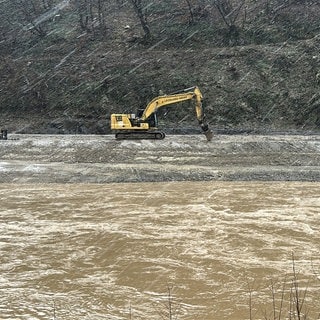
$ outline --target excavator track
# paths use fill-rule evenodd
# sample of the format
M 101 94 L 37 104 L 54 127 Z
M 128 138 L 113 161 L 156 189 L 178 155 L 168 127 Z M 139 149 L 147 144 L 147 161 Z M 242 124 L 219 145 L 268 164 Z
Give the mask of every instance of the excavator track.
M 161 140 L 165 138 L 165 133 L 160 131 L 154 131 L 150 132 L 144 131 L 145 132 L 137 131 L 133 131 L 131 132 L 118 132 L 115 134 L 115 138 L 118 140 L 139 140 L 143 139 L 143 140 L 147 139 L 152 140 Z

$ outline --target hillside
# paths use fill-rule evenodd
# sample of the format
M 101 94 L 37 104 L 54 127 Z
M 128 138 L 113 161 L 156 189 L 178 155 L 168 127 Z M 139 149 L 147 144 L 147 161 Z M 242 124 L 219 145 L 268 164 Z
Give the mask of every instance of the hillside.
M 168 93 L 195 85 L 199 86 L 204 95 L 204 102 L 207 118 L 213 130 L 264 132 L 279 130 L 317 132 L 320 126 L 320 4 L 316 1 L 268 1 L 268 8 L 263 5 L 267 2 L 247 2 L 223 0 L 217 1 L 154 1 L 141 7 L 142 18 L 132 6 L 144 1 L 111 1 L 104 5 L 101 1 L 90 0 L 90 15 L 82 5 L 82 1 L 48 1 L 25 1 L 26 5 L 32 2 L 33 6 L 21 7 L 17 1 L 1 1 L 2 28 L 0 53 L 1 87 L 0 101 L 2 113 L 0 127 L 19 133 L 109 133 L 108 115 L 113 112 L 135 112 L 138 107 L 143 106 L 161 91 Z M 192 105 L 187 104 L 172 109 L 168 114 L 160 113 L 160 125 L 167 132 L 194 132 L 198 130 Z M 148 24 L 150 35 L 144 27 L 143 21 Z

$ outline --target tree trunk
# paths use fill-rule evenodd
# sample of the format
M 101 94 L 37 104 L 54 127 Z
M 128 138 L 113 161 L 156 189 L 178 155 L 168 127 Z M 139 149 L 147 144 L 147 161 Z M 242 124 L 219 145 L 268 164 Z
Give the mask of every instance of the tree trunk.
M 147 22 L 146 16 L 143 11 L 142 2 L 141 0 L 131 0 L 131 1 L 140 21 L 142 27 L 145 35 L 144 36 L 145 39 L 148 40 L 151 38 L 151 33 L 150 28 Z

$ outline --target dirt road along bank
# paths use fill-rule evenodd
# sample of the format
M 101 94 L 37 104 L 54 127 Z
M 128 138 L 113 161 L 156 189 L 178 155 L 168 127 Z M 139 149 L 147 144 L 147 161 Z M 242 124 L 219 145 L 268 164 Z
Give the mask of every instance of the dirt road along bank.
M 169 135 L 164 140 L 158 141 L 139 140 L 135 141 L 116 141 L 113 135 L 10 135 L 8 140 L 0 141 L 0 183 L 98 183 L 121 182 L 168 181 L 232 180 L 237 181 L 320 181 L 320 135 L 215 135 L 211 142 L 207 142 L 203 135 Z

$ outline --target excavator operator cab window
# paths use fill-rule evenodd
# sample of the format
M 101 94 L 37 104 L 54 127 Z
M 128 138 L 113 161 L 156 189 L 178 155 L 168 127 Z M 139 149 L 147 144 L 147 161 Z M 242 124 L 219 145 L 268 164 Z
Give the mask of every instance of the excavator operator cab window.
M 143 108 L 139 108 L 137 111 L 137 117 L 139 117 L 139 118 L 143 115 L 144 109 Z

